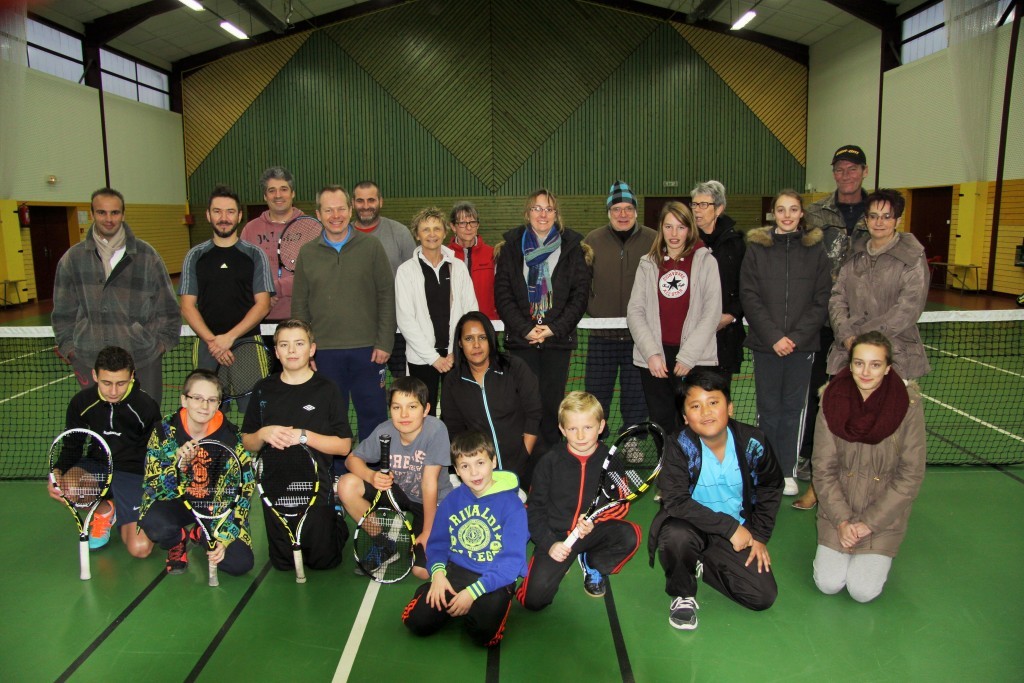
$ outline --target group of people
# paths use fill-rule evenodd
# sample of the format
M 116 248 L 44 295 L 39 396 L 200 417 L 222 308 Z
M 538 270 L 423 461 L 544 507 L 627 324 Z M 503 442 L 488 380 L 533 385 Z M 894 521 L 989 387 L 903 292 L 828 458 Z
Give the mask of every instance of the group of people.
M 380 215 L 384 198 L 375 182 L 326 186 L 317 194 L 316 213 L 324 232 L 301 248 L 293 271 L 275 266 L 280 232 L 296 216 L 294 180 L 288 170 L 273 166 L 260 178 L 268 209 L 241 229 L 242 201 L 229 187 L 215 187 L 206 209 L 213 237 L 189 251 L 182 268 L 180 313 L 196 333 L 194 365 L 181 390 L 181 409 L 161 419 L 160 356 L 178 342 L 178 306 L 159 256 L 129 230 L 120 193 L 105 187 L 92 195 L 94 226 L 58 265 L 52 321 L 59 349 L 74 365 L 84 388 L 68 408 L 67 424 L 116 433 L 114 497 L 94 517 L 91 545 L 103 546 L 114 524 L 134 556 L 146 557 L 155 543 L 168 550 L 167 571 L 180 574 L 187 566 L 189 544 L 200 540 L 180 500 L 185 487 L 173 465 L 206 437 L 230 442 L 241 456 L 305 445 L 316 457 L 324 495 L 310 511 L 303 531 L 303 561 L 316 570 L 338 566 L 348 531 L 341 509 L 359 519 L 378 490 L 392 488 L 415 522 L 415 576 L 425 580 L 402 617 L 418 635 L 436 631 L 448 617 L 463 616 L 474 639 L 487 646 L 500 642 L 513 596 L 529 609 L 545 608 L 573 564 L 580 564 L 587 594 L 603 596 L 608 575 L 618 572 L 641 545 L 641 529 L 619 515 L 593 524 L 579 515 L 596 491 L 615 386 L 624 422 L 656 421 L 671 435 L 664 454 L 660 507 L 648 535 L 652 564 L 657 553 L 665 573 L 672 627 L 695 629 L 699 577 L 743 606 L 765 610 L 778 593 L 767 548 L 782 495 L 796 495 L 798 469 L 813 469 L 813 483 L 793 507 L 819 510 L 814 579 L 824 593 L 847 589 L 859 601 L 877 597 L 899 545 L 924 471 L 923 409 L 913 380 L 929 371 L 916 325 L 929 286 L 923 247 L 899 227 L 905 203 L 895 190 L 863 191 L 867 157 L 853 144 L 837 149 L 832 162 L 838 190 L 805 210 L 800 194 L 786 189 L 773 200 L 774 224 L 742 235 L 726 212 L 725 187 L 714 179 L 694 186 L 690 202 L 666 202 L 655 231 L 638 222 L 636 197 L 626 182 L 613 182 L 607 200 L 608 224 L 583 237 L 562 223 L 555 194 L 541 189 L 527 197 L 523 221 L 492 248 L 479 236 L 479 215 L 471 203 L 418 212 L 409 228 Z M 214 370 L 233 361 L 231 349 L 239 339 L 258 338 L 260 322 L 277 323 L 271 346 L 279 370 L 255 386 L 238 430 L 219 411 L 225 392 Z M 231 574 L 247 572 L 254 563 L 245 502 L 217 539 L 209 557 Z M 589 337 L 585 392 L 565 392 L 579 321 L 585 315 L 627 318 L 628 329 L 594 329 Z M 759 427 L 732 420 L 731 383 L 747 347 L 753 352 Z M 270 561 L 279 570 L 293 567 L 286 531 L 267 523 Z M 376 440 L 383 433 L 392 437 L 390 473 L 383 475 Z M 355 405 L 357 435 L 348 424 L 349 400 Z M 569 549 L 563 541 L 574 528 L 581 540 Z M 504 351 L 493 322 L 504 324 Z M 527 539 L 536 547 L 527 564 Z M 385 388 L 386 367 L 395 379 Z

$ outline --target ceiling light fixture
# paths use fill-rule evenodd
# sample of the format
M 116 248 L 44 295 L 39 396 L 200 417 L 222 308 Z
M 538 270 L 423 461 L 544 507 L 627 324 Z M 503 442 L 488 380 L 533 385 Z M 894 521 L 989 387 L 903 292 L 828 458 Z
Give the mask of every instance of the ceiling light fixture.
M 220 27 L 229 34 L 240 40 L 248 39 L 249 36 L 236 26 L 227 20 L 225 20 L 220 22 Z
M 757 15 L 754 9 L 759 5 L 761 0 L 757 0 L 751 7 L 751 8 L 742 15 L 736 21 L 730 28 L 730 30 L 739 30 L 743 28 L 753 20 Z
M 179 0 L 182 4 L 191 9 L 195 11 L 202 11 L 206 8 L 196 0 Z

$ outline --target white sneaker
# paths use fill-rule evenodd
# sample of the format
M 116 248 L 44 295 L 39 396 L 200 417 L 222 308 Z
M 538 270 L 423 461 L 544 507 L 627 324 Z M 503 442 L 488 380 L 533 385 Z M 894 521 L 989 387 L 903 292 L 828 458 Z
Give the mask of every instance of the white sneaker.
M 670 625 L 674 628 L 681 630 L 692 630 L 696 629 L 698 624 L 697 611 L 699 607 L 694 597 L 675 597 L 670 604 Z
M 783 495 L 788 496 L 795 496 L 799 494 L 799 487 L 796 479 L 792 477 L 786 477 L 783 491 Z

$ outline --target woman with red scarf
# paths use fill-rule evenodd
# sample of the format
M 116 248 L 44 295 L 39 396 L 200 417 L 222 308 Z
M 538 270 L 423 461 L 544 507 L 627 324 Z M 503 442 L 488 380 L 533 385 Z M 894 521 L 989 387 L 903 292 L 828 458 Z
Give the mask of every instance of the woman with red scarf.
M 682 428 L 682 416 L 676 399 L 684 378 L 695 366 L 718 366 L 716 331 L 722 312 L 721 286 L 717 262 L 700 240 L 693 213 L 684 203 L 672 201 L 663 206 L 659 220 L 659 230 L 649 253 L 640 260 L 627 308 L 627 322 L 634 341 L 633 363 L 642 368 L 641 379 L 649 414 L 666 432 L 675 432 Z
M 888 338 L 876 331 L 862 333 L 852 341 L 850 365 L 838 372 L 824 390 L 816 425 L 813 456 L 813 480 L 819 504 L 817 516 L 818 546 L 813 564 L 814 580 L 821 592 L 834 595 L 845 587 L 857 602 L 868 602 L 880 594 L 905 533 L 912 506 L 924 477 L 926 458 L 926 437 L 921 396 L 915 383 L 907 385 L 892 368 L 892 345 Z

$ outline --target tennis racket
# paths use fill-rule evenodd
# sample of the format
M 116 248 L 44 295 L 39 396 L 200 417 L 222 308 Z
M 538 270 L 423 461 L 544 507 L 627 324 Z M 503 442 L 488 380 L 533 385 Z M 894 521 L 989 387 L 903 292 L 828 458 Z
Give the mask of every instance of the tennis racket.
M 235 343 L 230 350 L 234 359 L 231 365 L 218 365 L 217 374 L 225 388 L 224 402 L 231 400 L 237 400 L 250 394 L 258 382 L 270 374 L 270 354 L 267 348 L 259 339 L 252 337 L 247 337 Z
M 323 230 L 323 226 L 316 218 L 306 215 L 300 215 L 286 225 L 279 236 L 277 250 L 280 278 L 283 270 L 294 272 L 297 258 L 300 250 L 303 245 L 319 237 Z
M 89 549 L 89 529 L 94 513 L 108 491 L 112 478 L 113 468 L 110 448 L 102 436 L 90 430 L 77 428 L 65 431 L 56 437 L 49 450 L 50 479 L 65 504 L 74 517 L 79 531 L 80 579 L 87 580 L 91 579 Z M 84 517 L 79 514 L 84 510 Z
M 193 455 L 179 459 L 178 467 L 184 487 L 183 502 L 192 513 L 203 532 L 209 551 L 215 550 L 217 541 L 215 534 L 241 500 L 244 475 L 243 466 L 233 448 L 212 438 L 197 442 Z M 209 586 L 219 586 L 217 563 L 209 562 Z
M 601 515 L 614 508 L 636 499 L 648 490 L 660 472 L 662 466 L 661 457 L 665 439 L 664 431 L 657 424 L 648 422 L 632 426 L 621 433 L 611 448 L 603 464 L 598 493 L 583 518 L 589 521 L 600 520 Z M 575 527 L 565 541 L 566 547 L 571 548 L 579 537 Z
M 72 359 L 62 354 L 57 346 L 53 346 L 55 355 L 66 365 L 70 368 L 75 375 L 75 377 L 81 387 L 85 387 L 92 381 L 90 376 L 83 376 L 75 367 Z
M 257 460 L 255 469 L 258 491 L 266 506 L 272 511 L 287 533 L 292 546 L 297 583 L 306 583 L 301 550 L 301 536 L 307 513 L 316 501 L 319 491 L 319 481 L 317 464 L 307 446 L 300 444 L 283 450 L 264 447 Z
M 353 539 L 353 544 L 356 562 L 366 574 L 378 583 L 395 583 L 408 575 L 413 565 L 413 548 L 415 540 L 410 523 L 394 498 L 392 490 L 378 491 L 370 507 L 358 523 Z M 390 470 L 390 435 L 384 434 L 379 436 L 380 444 L 380 472 L 387 475 Z

